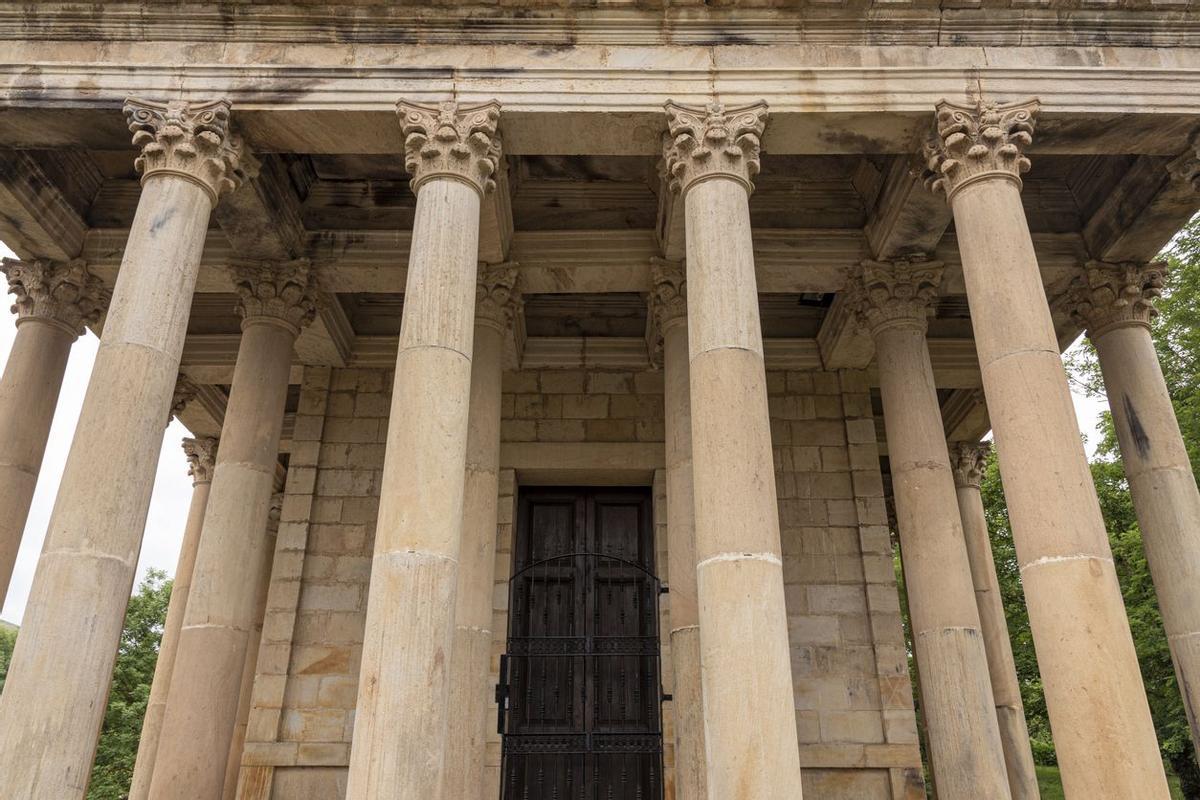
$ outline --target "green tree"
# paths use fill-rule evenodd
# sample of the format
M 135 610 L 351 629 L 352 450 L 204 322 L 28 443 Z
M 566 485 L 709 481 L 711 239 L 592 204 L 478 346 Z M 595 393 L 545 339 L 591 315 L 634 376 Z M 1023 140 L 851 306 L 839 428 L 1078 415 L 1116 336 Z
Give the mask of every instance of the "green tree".
M 102 729 L 87 796 L 89 800 L 123 800 L 127 797 L 133 771 L 141 728 L 160 644 L 172 583 L 161 570 L 150 570 L 129 602 Z
M 10 627 L 7 623 L 0 622 L 0 691 L 2 693 L 18 630 L 14 627 Z

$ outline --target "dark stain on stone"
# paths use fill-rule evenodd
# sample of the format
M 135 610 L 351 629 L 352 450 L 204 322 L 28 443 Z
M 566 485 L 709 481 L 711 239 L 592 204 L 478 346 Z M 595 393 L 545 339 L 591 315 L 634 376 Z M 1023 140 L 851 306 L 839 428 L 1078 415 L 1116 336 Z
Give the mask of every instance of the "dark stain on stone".
M 176 208 L 168 208 L 156 216 L 152 221 L 149 228 L 149 232 L 151 236 L 157 235 L 160 230 L 172 219 L 176 212 Z
M 1140 457 L 1144 459 L 1149 455 L 1151 448 L 1151 442 L 1144 428 L 1128 394 L 1124 394 L 1122 400 L 1129 430 L 1138 453 Z

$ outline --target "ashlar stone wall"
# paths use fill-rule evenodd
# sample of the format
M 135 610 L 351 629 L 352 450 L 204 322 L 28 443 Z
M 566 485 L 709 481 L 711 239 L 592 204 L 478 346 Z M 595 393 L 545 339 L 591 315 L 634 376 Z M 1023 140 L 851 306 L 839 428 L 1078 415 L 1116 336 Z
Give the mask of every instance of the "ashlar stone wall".
M 798 728 L 806 793 L 829 800 L 916 800 L 924 793 L 869 392 L 863 372 L 772 371 L 768 375 Z M 391 371 L 376 369 L 307 369 L 304 377 L 242 773 L 241 797 L 247 800 L 324 800 L 344 796 L 392 377 Z M 505 451 L 537 452 L 538 444 L 625 447 L 642 455 L 663 442 L 662 374 L 654 371 L 543 369 L 504 373 L 502 451 L 493 619 L 493 681 L 505 646 L 515 498 L 526 471 L 503 456 Z M 653 488 L 659 576 L 669 584 L 662 456 L 644 475 Z M 488 745 L 488 799 L 499 797 L 500 738 L 492 733 Z M 667 774 L 673 761 L 671 707 L 663 707 Z M 663 690 L 672 692 L 669 647 L 663 647 Z M 664 646 L 669 628 L 669 594 L 661 608 Z M 480 708 L 495 731 L 495 706 Z M 535 482 L 551 483 L 553 474 L 538 468 Z

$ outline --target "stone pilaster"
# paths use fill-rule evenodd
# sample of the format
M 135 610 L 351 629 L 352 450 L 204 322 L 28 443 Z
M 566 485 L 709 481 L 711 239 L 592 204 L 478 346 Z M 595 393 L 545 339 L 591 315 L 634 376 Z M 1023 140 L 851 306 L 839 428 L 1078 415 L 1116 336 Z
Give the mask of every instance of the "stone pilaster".
M 493 700 L 489 681 L 492 643 L 492 613 L 498 514 L 501 385 L 504 342 L 522 305 L 517 283 L 518 271 L 514 264 L 480 265 L 476 289 L 476 305 L 464 485 L 463 518 L 449 684 L 449 715 L 443 797 L 481 798 L 485 790 L 485 753 L 489 715 L 480 712 Z
M 937 131 L 926 146 L 929 185 L 946 194 L 953 212 L 980 365 L 1008 500 L 1015 542 L 1066 795 L 1167 798 L 1167 786 L 1104 525 L 1081 440 L 1041 276 L 1020 197 L 1020 173 L 1029 166 L 1023 150 L 1030 144 L 1039 103 L 1032 100 L 1013 104 L 977 103 L 974 107 L 943 102 L 937 106 Z
M 242 694 L 243 676 L 269 574 L 270 543 L 266 528 L 273 495 L 279 441 L 295 340 L 303 326 L 315 318 L 315 282 L 306 261 L 279 264 L 258 262 L 235 265 L 233 269 L 243 331 L 221 438 L 222 445 L 215 464 L 210 501 L 196 558 L 195 578 L 187 604 L 164 717 L 150 795 L 155 798 L 221 797 Z
M 1039 800 L 1039 790 L 1010 639 L 997 577 L 980 487 L 992 443 L 955 442 L 949 449 L 958 501 L 987 657 L 988 667 L 1012 800 Z
M 700 668 L 700 633 L 696 579 L 696 554 L 694 497 L 692 467 L 692 436 L 688 357 L 686 270 L 684 264 L 654 259 L 651 266 L 650 309 L 662 343 L 664 386 L 668 576 L 670 587 L 670 646 L 673 677 L 672 706 L 675 736 L 675 787 L 678 800 L 704 800 L 708 797 L 705 765 L 704 712 Z
M 13 313 L 17 315 L 17 331 L 0 383 L 0 512 L 0 599 L 6 594 L 31 505 L 71 347 L 87 325 L 95 324 L 107 303 L 108 295 L 96 278 L 89 274 L 83 260 L 61 263 L 44 260 L 24 261 L 5 259 L 0 262 L 0 270 L 7 278 L 9 292 L 14 295 Z
M 1200 642 L 1200 598 L 1194 589 L 1200 581 L 1200 496 L 1150 332 L 1151 321 L 1157 313 L 1153 304 L 1162 292 L 1167 276 L 1166 264 L 1108 263 L 1092 261 L 1081 269 L 1061 302 L 1079 324 L 1084 326 L 1097 352 L 1122 457 L 1195 746 L 1200 742 Z
M 401 101 L 398 105 L 406 159 L 417 199 L 378 516 L 347 795 L 348 800 L 439 796 L 445 768 L 449 693 L 448 669 L 454 641 L 458 563 L 463 535 L 465 476 L 471 390 L 480 210 L 483 195 L 491 189 L 500 151 L 497 104 L 422 106 Z
M 169 688 L 179 642 L 179 637 L 190 591 L 198 546 L 205 516 L 218 444 L 217 438 L 184 438 L 182 446 L 189 465 L 188 473 L 193 479 L 193 492 L 174 578 L 158 656 L 143 723 L 129 796 L 130 800 L 147 800 L 149 794 Z
M 730 110 L 717 103 L 695 108 L 668 103 L 664 159 L 671 189 L 684 202 L 687 266 L 689 365 L 698 602 L 708 792 L 714 798 L 796 799 L 800 791 L 800 770 L 782 573 L 780 535 L 748 200 L 759 165 L 760 139 L 768 113 L 764 103 Z
M 926 337 L 927 317 L 933 313 L 943 265 L 916 257 L 887 263 L 865 261 L 847 286 L 848 305 L 874 338 L 887 437 L 899 537 L 901 541 L 914 647 L 920 667 L 921 698 L 936 785 L 945 796 L 1009 799 L 1001 741 L 994 711 L 985 653 L 948 452 L 941 434 L 942 422 Z
M 128 102 L 125 111 L 141 155 L 137 162 L 143 185 L 88 388 L 34 580 L 21 637 L 14 653 L 0 710 L 0 768 L 8 794 L 32 800 L 70 800 L 84 797 L 140 546 L 166 418 L 176 380 L 199 263 L 212 208 L 220 195 L 238 184 L 236 138 L 230 133 L 228 101 L 201 104 Z

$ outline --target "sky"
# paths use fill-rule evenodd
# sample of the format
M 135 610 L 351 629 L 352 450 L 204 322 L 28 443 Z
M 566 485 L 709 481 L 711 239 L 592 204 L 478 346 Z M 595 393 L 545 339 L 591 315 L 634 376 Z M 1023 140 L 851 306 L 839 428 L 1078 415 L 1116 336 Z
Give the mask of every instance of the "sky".
M 99 342 L 95 335 L 88 331 L 73 347 L 32 506 L 7 596 L 0 611 L 0 619 L 19 624 L 23 616 L 41 548 Z M 136 586 L 151 567 L 174 574 L 192 490 L 180 441 L 189 433 L 178 421 L 172 421 L 165 434 L 138 567 Z M 1101 399 L 1084 397 L 1076 392 L 1074 398 L 1081 429 L 1089 437 L 1088 454 L 1094 450 L 1095 426 L 1100 414 L 1108 405 Z M 15 315 L 3 311 L 6 302 L 0 302 L 0 371 L 6 364 L 16 331 Z M 0 257 L 13 257 L 12 253 L 0 242 Z

